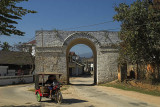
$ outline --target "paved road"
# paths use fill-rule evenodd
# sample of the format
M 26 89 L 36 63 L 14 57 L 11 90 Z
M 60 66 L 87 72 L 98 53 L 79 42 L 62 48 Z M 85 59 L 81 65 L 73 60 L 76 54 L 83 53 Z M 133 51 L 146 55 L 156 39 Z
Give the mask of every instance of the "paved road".
M 60 107 L 160 107 L 160 97 L 156 97 L 148 95 L 140 94 L 135 92 L 125 91 L 117 89 L 105 87 L 97 86 L 93 86 L 91 85 L 93 80 L 90 78 L 79 78 L 75 79 L 71 79 L 71 83 L 74 84 L 67 90 L 63 91 L 63 95 L 64 99 L 63 104 L 59 105 L 53 102 L 52 102 L 48 99 L 44 98 L 41 103 L 38 103 L 33 92 L 27 91 L 28 89 L 33 87 L 33 84 L 22 85 L 8 86 L 0 87 L 0 106 L 7 107 L 13 106 L 15 107 L 19 107 L 23 106 L 28 107 L 47 107 L 51 106 Z

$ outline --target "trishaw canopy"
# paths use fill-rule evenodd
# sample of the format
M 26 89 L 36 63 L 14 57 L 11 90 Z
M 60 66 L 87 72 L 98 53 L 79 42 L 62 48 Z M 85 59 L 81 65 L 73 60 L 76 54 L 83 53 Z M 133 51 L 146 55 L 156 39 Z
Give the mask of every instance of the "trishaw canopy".
M 35 75 L 35 88 L 38 89 L 39 87 L 39 78 L 41 74 L 43 79 L 42 83 L 44 83 L 44 75 L 55 75 L 59 77 L 60 78 L 62 74 L 63 73 L 51 72 L 37 72 Z

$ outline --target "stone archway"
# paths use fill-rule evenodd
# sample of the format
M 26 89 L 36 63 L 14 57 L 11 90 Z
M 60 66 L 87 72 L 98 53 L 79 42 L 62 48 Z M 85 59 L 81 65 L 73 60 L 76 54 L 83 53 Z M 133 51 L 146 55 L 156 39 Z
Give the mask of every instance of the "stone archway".
M 69 83 L 69 79 L 67 66 L 67 56 L 71 47 L 77 44 L 84 44 L 88 46 L 92 49 L 94 55 L 95 63 L 95 69 L 96 69 L 94 77 L 94 83 L 98 84 L 101 83 L 108 82 L 114 80 L 118 78 L 118 62 L 117 64 L 118 51 L 119 50 L 112 46 L 120 42 L 120 41 L 118 37 L 118 32 L 95 31 L 84 31 L 86 32 L 78 31 L 57 31 L 57 32 L 50 30 L 52 31 L 37 31 L 36 34 L 36 56 L 35 58 L 36 72 L 58 72 L 63 74 L 62 78 L 61 80 L 65 82 Z
M 69 68 L 68 61 L 69 63 L 68 58 L 69 52 L 72 47 L 78 44 L 84 44 L 91 48 L 92 52 L 93 52 L 94 64 L 94 84 L 97 84 L 97 53 L 96 48 L 93 42 L 88 39 L 84 38 L 78 38 L 73 40 L 67 45 L 66 54 L 66 61 L 67 69 L 66 67 L 67 71 L 67 82 L 69 85 Z

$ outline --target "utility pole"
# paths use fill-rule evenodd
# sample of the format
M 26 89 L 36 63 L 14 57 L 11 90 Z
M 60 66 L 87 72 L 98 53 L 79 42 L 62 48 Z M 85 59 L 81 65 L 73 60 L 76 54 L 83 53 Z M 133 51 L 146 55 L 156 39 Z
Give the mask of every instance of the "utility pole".
M 44 73 L 44 60 L 43 51 L 42 53 L 42 62 L 43 60 L 42 65 L 43 69 L 42 67 Z M 43 28 L 42 31 L 42 51 L 44 46 L 43 41 L 43 35 L 44 37 L 43 32 Z

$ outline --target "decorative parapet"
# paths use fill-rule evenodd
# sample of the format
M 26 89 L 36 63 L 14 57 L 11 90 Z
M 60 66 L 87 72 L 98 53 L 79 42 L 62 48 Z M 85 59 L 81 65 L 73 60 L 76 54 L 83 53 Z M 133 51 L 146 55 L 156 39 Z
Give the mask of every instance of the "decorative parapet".
M 92 42 L 100 47 L 107 47 L 111 46 L 110 47 L 114 44 L 118 44 L 120 41 L 120 39 L 118 37 L 118 32 L 99 31 L 57 31 L 56 29 L 56 32 L 53 30 L 48 31 L 44 30 L 39 30 L 41 31 L 36 31 L 36 37 L 37 45 L 35 46 L 40 47 L 60 47 L 60 46 L 62 47 L 67 44 L 73 40 L 77 38 L 84 38 L 88 39 Z

